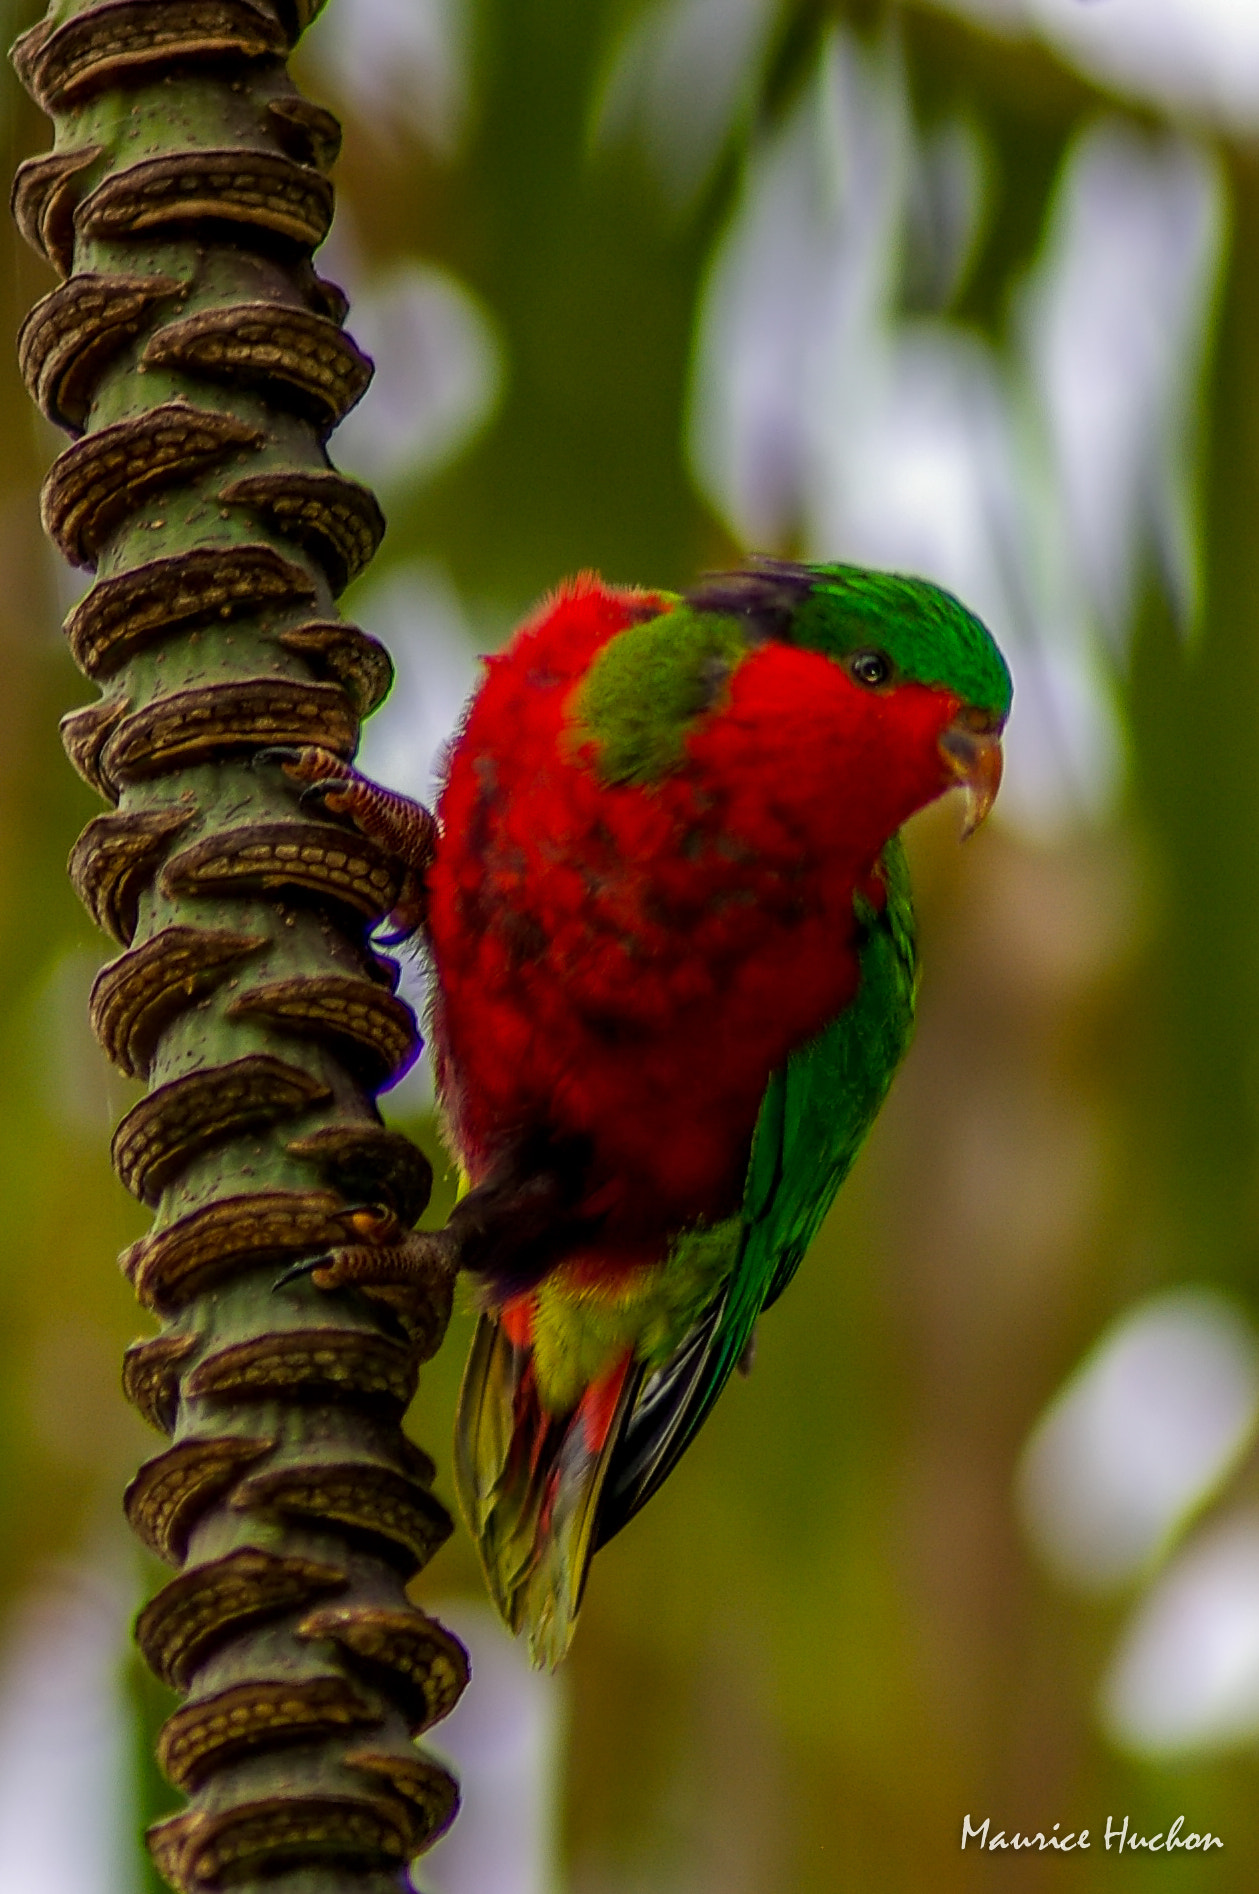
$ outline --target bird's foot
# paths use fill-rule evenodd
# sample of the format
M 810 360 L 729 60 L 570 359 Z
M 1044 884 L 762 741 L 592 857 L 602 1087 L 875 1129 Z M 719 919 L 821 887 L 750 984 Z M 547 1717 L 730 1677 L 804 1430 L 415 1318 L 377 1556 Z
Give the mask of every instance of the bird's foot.
M 353 1207 L 344 1213 L 348 1241 L 293 1265 L 275 1281 L 275 1292 L 307 1278 L 321 1291 L 353 1288 L 386 1305 L 398 1320 L 422 1361 L 435 1351 L 451 1314 L 456 1267 L 455 1248 L 446 1231 L 408 1231 L 390 1209 L 374 1205 Z
M 269 746 L 256 754 L 255 764 L 277 764 L 290 780 L 301 785 L 299 802 L 351 822 L 354 827 L 397 859 L 406 870 L 403 886 L 391 916 L 395 931 L 389 938 L 394 944 L 416 933 L 425 923 L 427 907 L 426 874 L 433 859 L 438 831 L 435 818 L 422 804 L 372 782 L 330 751 L 310 745 L 299 747 Z

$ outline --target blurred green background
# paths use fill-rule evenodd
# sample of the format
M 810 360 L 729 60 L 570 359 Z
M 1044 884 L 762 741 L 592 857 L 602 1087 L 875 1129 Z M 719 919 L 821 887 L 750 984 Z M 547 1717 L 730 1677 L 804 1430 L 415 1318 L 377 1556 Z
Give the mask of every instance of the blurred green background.
M 400 682 L 365 740 L 365 766 L 422 794 L 475 668 L 537 594 L 575 568 L 668 588 L 753 549 L 923 570 L 965 595 L 1011 655 L 1018 695 L 999 816 L 963 851 L 948 806 L 912 828 L 925 970 L 918 1041 L 868 1148 L 792 1291 L 762 1324 L 754 1374 L 735 1384 L 667 1489 L 597 1561 L 572 1659 L 556 1681 L 533 1678 L 483 1615 L 474 1553 L 460 1533 L 421 1582 L 473 1644 L 478 1680 L 445 1735 L 469 1791 L 464 1817 L 418 1878 L 436 1894 L 945 1894 L 954 1888 L 1250 1890 L 1259 1874 L 1259 1486 L 1254 1447 L 1259 1388 L 1259 14 L 1250 0 L 961 0 L 935 6 L 793 0 L 333 0 L 298 55 L 298 80 L 345 120 L 337 225 L 320 264 L 352 292 L 351 328 L 378 361 L 375 387 L 331 444 L 335 460 L 378 485 L 391 523 L 382 554 L 345 609 L 392 643 Z M 89 1038 L 85 996 L 104 951 L 63 878 L 68 846 L 95 806 L 62 757 L 56 719 L 85 696 L 56 630 L 75 588 L 40 537 L 36 491 L 58 441 L 31 410 L 8 351 L 0 365 L 0 1229 L 0 1885 L 32 1894 L 139 1894 L 138 1813 L 150 1805 L 127 1679 L 124 1626 L 149 1582 L 118 1515 L 118 1491 L 151 1442 L 118 1393 L 118 1354 L 141 1324 L 112 1257 L 145 1222 L 109 1171 L 107 1133 L 130 1097 Z M 458 1318 L 409 1424 L 441 1456 L 470 1322 Z M 1087 1853 L 962 1851 L 962 1816 L 1006 1832 L 1091 1830 Z M 0 281 L 7 334 L 51 281 L 11 231 Z M 1152 1838 L 1179 1816 L 1223 1849 L 1107 1852 L 1106 1817 Z M 10 74 L 0 104 L 9 169 L 48 135 Z M 422 1073 L 384 1107 L 435 1150 Z M 10 38 L 35 15 L 10 3 Z

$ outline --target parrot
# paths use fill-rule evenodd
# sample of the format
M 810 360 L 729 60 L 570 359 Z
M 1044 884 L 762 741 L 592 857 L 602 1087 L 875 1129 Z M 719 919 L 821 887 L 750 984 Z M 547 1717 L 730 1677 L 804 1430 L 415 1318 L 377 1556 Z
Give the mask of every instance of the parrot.
M 444 1134 L 460 1169 L 461 1193 L 443 1231 L 402 1233 L 386 1211 L 356 1221 L 362 1239 L 317 1259 L 315 1284 L 381 1289 L 439 1266 L 468 1273 L 478 1311 L 456 1417 L 455 1486 L 499 1613 L 541 1667 L 554 1667 L 569 1650 L 592 1556 L 631 1520 L 677 1465 L 736 1368 L 749 1366 L 756 1322 L 786 1289 L 878 1113 L 912 1034 L 918 976 L 912 894 L 900 830 L 912 814 L 958 785 L 966 793 L 965 834 L 985 819 L 1000 784 L 1012 679 L 990 631 L 950 593 L 925 580 L 851 566 L 759 558 L 677 593 L 613 585 L 588 571 L 558 586 L 493 657 L 449 747 L 435 816 L 322 750 L 285 752 L 285 770 L 327 810 L 383 843 L 406 868 L 393 920 L 427 955 L 431 976 L 427 1031 Z

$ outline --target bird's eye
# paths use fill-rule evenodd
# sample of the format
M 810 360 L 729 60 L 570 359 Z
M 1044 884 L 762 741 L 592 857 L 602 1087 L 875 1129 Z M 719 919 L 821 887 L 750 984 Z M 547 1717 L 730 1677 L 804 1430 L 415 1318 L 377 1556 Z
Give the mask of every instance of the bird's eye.
M 868 688 L 877 688 L 887 683 L 892 676 L 892 667 L 889 659 L 881 652 L 874 650 L 867 650 L 854 653 L 848 661 L 848 667 L 853 680 Z

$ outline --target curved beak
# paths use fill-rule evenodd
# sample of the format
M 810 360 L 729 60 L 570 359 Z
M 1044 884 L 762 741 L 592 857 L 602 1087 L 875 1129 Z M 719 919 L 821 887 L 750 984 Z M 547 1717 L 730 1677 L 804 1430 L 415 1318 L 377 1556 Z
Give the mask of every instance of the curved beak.
M 964 706 L 939 738 L 940 754 L 950 775 L 965 790 L 966 806 L 962 839 L 968 838 L 983 822 L 996 799 L 1003 772 L 1003 754 L 1000 741 L 1001 727 L 993 718 Z

